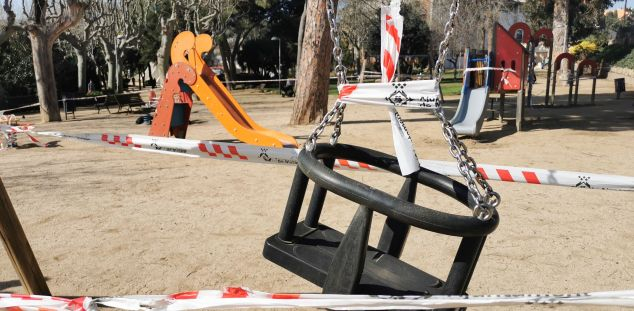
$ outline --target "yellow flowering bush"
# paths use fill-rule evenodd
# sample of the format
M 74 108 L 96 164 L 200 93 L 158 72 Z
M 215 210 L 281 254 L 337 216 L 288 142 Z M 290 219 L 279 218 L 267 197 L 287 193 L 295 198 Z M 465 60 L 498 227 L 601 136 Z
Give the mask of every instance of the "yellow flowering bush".
M 595 53 L 599 51 L 599 49 L 598 45 L 594 42 L 587 40 L 583 40 L 577 44 L 570 47 L 568 52 L 576 56 L 582 55 L 585 56 Z

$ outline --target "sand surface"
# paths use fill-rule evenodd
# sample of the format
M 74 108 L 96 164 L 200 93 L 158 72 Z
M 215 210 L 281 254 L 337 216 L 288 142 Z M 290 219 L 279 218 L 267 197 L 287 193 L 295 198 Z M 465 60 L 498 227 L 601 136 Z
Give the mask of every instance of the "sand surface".
M 95 295 L 160 294 L 202 289 L 217 289 L 227 286 L 246 286 L 258 290 L 278 292 L 319 292 L 319 288 L 262 258 L 263 241 L 278 230 L 295 167 L 174 157 L 99 146 L 67 140 L 58 141 L 52 149 L 32 146 L 21 136 L 21 148 L 0 152 L 0 173 L 53 295 Z M 500 226 L 488 239 L 468 290 L 472 294 L 557 293 L 634 289 L 634 193 L 498 182 L 491 184 L 503 197 Z M 479 139 L 464 139 L 477 163 L 485 163 L 634 176 L 634 92 L 614 100 L 612 79 L 599 81 L 597 106 L 526 110 L 531 120 L 525 132 L 515 133 L 513 120 L 503 126 L 498 120 L 486 121 Z M 393 153 L 388 115 L 384 107 L 350 106 L 347 111 L 341 141 Z M 254 90 L 235 91 L 236 98 L 260 125 L 294 135 L 302 142 L 314 126 L 288 126 L 293 100 Z M 445 279 L 459 240 L 413 229 L 402 259 Z M 150 126 L 134 124 L 138 114 L 97 114 L 93 109 L 78 111 L 76 120 L 37 125 L 37 129 L 81 133 L 147 134 Z M 451 161 L 436 118 L 429 112 L 403 111 L 402 115 L 415 142 L 420 158 Z M 202 105 L 196 104 L 187 138 L 227 140 L 233 139 Z M 355 204 L 330 194 L 321 222 L 344 231 L 356 209 Z M 420 189 L 418 204 L 466 215 L 469 211 L 432 190 Z M 403 178 L 392 174 L 346 173 L 389 193 L 397 193 Z M 6 255 L 0 256 L 0 290 L 4 292 L 24 292 Z M 384 216 L 374 216 L 371 244 L 376 244 Z M 507 107 L 508 118 L 514 116 L 514 106 Z M 448 104 L 449 116 L 455 109 L 455 101 Z M 37 115 L 29 115 L 26 121 L 37 121 Z M 588 94 L 590 82 L 580 90 Z M 581 96 L 581 104 L 589 101 L 588 96 Z M 634 89 L 630 78 L 627 89 Z

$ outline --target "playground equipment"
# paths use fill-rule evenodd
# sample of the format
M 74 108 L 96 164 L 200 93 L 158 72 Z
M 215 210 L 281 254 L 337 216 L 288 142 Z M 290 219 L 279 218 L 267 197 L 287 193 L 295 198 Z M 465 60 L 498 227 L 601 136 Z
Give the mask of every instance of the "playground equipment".
M 575 71 L 575 56 L 569 53 L 562 53 L 555 59 L 552 88 L 552 97 L 551 102 L 553 106 L 556 104 L 555 97 L 556 99 L 556 92 L 557 72 L 561 67 L 562 60 L 566 60 L 568 74 L 567 78 L 568 92 L 567 106 L 577 105 L 578 101 L 579 84 L 581 80 L 592 80 L 591 97 L 591 105 L 594 105 L 595 101 L 596 87 L 596 81 L 598 73 L 598 65 L 595 61 L 588 59 L 581 61 L 577 66 Z M 586 74 L 586 69 L 590 69 L 588 74 Z
M 30 134 L 35 128 L 31 125 L 25 124 L 21 125 L 17 122 L 17 118 L 13 115 L 0 115 L 0 150 L 18 147 L 18 134 L 23 134 L 27 136 L 31 142 L 36 143 L 40 143 L 37 139 Z
M 487 235 L 497 227 L 499 218 L 496 212 L 485 222 L 472 217 L 452 215 L 436 211 L 414 204 L 417 184 L 421 184 L 446 194 L 471 209 L 475 208 L 475 201 L 469 199 L 469 191 L 466 186 L 434 172 L 424 169 L 407 177 L 399 194 L 395 197 L 341 175 L 332 170 L 335 159 L 342 159 L 363 162 L 400 175 L 400 168 L 395 157 L 360 147 L 339 144 L 332 146 L 325 144 L 318 144 L 313 151 L 302 150 L 299 155 L 297 168 L 279 233 L 266 239 L 263 253 L 266 258 L 323 288 L 323 293 L 354 293 L 395 295 L 461 294 L 465 292 Z M 441 280 L 404 262 L 400 258 L 410 226 L 442 234 L 463 237 L 446 282 Z M 360 205 L 345 234 L 319 223 L 327 190 Z M 368 246 L 368 241 L 373 211 L 388 216 L 378 247 Z M 297 223 L 309 179 L 315 184 L 305 220 Z
M 506 92 L 517 92 L 516 119 L 516 126 L 518 131 L 522 130 L 524 115 L 524 101 L 525 77 L 528 61 L 528 53 L 525 48 L 521 43 L 530 41 L 530 29 L 525 23 L 519 23 L 512 26 L 509 30 L 515 29 L 516 32 L 507 31 L 504 27 L 496 23 L 495 27 L 493 63 L 496 68 L 509 68 L 514 71 L 495 71 L 492 87 L 500 94 L 500 119 L 503 118 Z
M 450 121 L 458 134 L 476 137 L 479 133 L 483 123 L 486 104 L 488 100 L 489 88 L 489 70 L 465 72 L 459 105 L 454 116 Z M 489 59 L 487 51 L 478 51 L 466 49 L 465 54 L 465 69 L 489 67 Z
M 341 97 L 309 137 L 304 149 L 299 151 L 297 168 L 280 232 L 268 239 L 264 251 L 266 257 L 275 260 L 323 287 L 325 292 L 345 293 L 356 292 L 409 295 L 405 297 L 384 297 L 295 294 L 270 294 L 250 291 L 242 288 L 230 288 L 223 291 L 200 291 L 158 296 L 136 296 L 74 300 L 32 296 L 16 296 L 14 302 L 4 306 L 33 306 L 22 302 L 28 301 L 39 307 L 73 307 L 81 311 L 97 304 L 131 310 L 159 308 L 180 310 L 220 306 L 225 307 L 292 306 L 341 308 L 348 307 L 384 309 L 397 307 L 422 308 L 455 308 L 478 305 L 471 296 L 434 297 L 429 294 L 461 294 L 465 292 L 487 235 L 495 229 L 499 220 L 496 208 L 500 198 L 485 181 L 487 175 L 477 167 L 444 115 L 442 106 L 438 106 L 438 85 L 442 76 L 446 45 L 458 7 L 458 0 L 454 0 L 439 59 L 436 65 L 436 81 L 431 81 L 433 94 L 418 99 L 421 108 L 432 108 L 441 120 L 444 134 L 450 146 L 450 150 L 459 164 L 457 170 L 467 181 L 468 187 L 422 167 L 416 173 L 408 175 L 398 196 L 394 197 L 336 173 L 332 169 L 338 161 L 340 166 L 353 161 L 361 167 L 380 168 L 397 174 L 401 174 L 401 167 L 394 157 L 369 149 L 336 143 L 342 123 L 337 121 L 331 145 L 315 143 L 328 123 L 336 116 L 342 122 L 346 96 Z M 410 226 L 463 238 L 446 281 L 441 280 L 411 266 L 399 259 Z M 327 190 L 361 205 L 344 235 L 318 223 Z M 425 208 L 414 203 L 416 190 L 419 183 L 446 194 L 474 211 L 474 217 L 452 215 Z M 99 140 L 108 144 L 137 149 L 152 145 L 156 152 L 164 151 L 191 156 L 186 146 L 193 142 L 182 139 L 147 137 L 143 143 L 134 136 L 110 136 L 104 133 Z M 199 142 L 196 146 L 200 152 L 216 157 L 245 161 L 254 155 L 242 152 L 233 144 L 217 144 L 211 153 L 207 143 Z M 632 291 L 582 294 L 580 300 L 586 303 L 609 303 L 620 299 L 629 305 L 634 305 Z M 388 216 L 378 247 L 368 247 L 367 243 L 373 210 Z M 309 179 L 316 183 L 305 222 L 296 224 Z M 521 294 L 508 300 L 498 297 L 483 297 L 486 302 L 540 303 L 540 295 L 531 300 Z M 410 99 L 403 90 L 406 86 L 397 86 L 390 101 L 393 105 L 409 107 Z M 339 82 L 343 93 L 354 94 L 357 87 L 345 84 L 345 67 L 341 66 L 341 57 L 337 57 Z M 335 39 L 335 51 L 340 51 L 333 1 L 328 1 L 328 14 Z M 261 161 L 272 161 L 267 148 L 239 144 L 245 148 L 259 149 Z M 565 296 L 550 296 L 543 302 L 557 304 L 575 300 Z M 269 148 L 276 152 L 289 154 L 298 150 L 289 148 Z M 163 148 L 163 142 L 172 143 L 181 149 Z M 527 180 L 535 181 L 535 175 L 523 174 Z M 0 296 L 0 300 L 3 304 L 7 296 Z M 411 301 L 422 301 L 417 304 L 406 304 Z M 75 139 L 93 140 L 80 136 Z M 436 300 L 428 305 L 425 300 Z M 423 88 L 427 82 L 416 85 Z
M 195 93 L 208 109 L 220 122 L 229 133 L 241 141 L 250 144 L 272 147 L 297 147 L 297 142 L 293 137 L 285 134 L 264 128 L 253 121 L 202 59 L 202 54 L 207 52 L 211 49 L 213 42 L 211 36 L 203 34 L 197 36 L 187 31 L 179 34 L 174 38 L 171 48 L 171 60 L 173 64 L 168 71 L 163 90 L 160 97 L 149 135 L 155 136 L 185 138 L 193 102 L 191 95 Z
M 562 60 L 566 60 L 567 70 L 568 70 L 567 83 L 569 85 L 568 100 L 568 105 L 570 105 L 572 101 L 573 93 L 573 83 L 575 58 L 573 54 L 567 53 L 560 53 L 556 58 L 554 62 L 554 69 L 552 85 L 552 95 L 551 104 L 554 106 L 556 102 L 556 96 L 557 74 L 561 67 Z
M 418 166 L 418 170 L 407 175 L 399 196 L 395 197 L 336 173 L 332 169 L 336 160 L 358 161 L 401 175 L 402 164 L 395 158 L 373 150 L 355 146 L 336 144 L 347 99 L 341 96 L 332 109 L 309 137 L 298 157 L 298 164 L 279 232 L 266 240 L 263 253 L 266 258 L 323 288 L 323 293 L 403 294 L 464 294 L 466 290 L 486 237 L 496 228 L 499 220 L 495 207 L 499 204 L 499 197 L 481 176 L 463 144 L 457 138 L 457 133 L 445 116 L 439 101 L 439 87 L 447 50 L 447 44 L 458 9 L 459 2 L 455 0 L 452 4 L 445 32 L 445 37 L 439 48 L 439 58 L 435 66 L 436 80 L 431 81 L 428 98 L 436 104 L 420 108 L 432 108 L 441 121 L 446 139 L 452 150 L 458 150 L 455 156 L 470 187 Z M 447 280 L 443 281 L 399 259 L 411 226 L 442 234 L 463 237 Z M 319 223 L 326 195 L 329 191 L 360 205 L 345 234 Z M 475 217 L 458 216 L 439 212 L 414 204 L 417 184 L 426 185 L 455 199 L 471 209 Z M 350 85 L 345 82 L 345 68 L 341 63 L 338 33 L 333 1 L 328 1 L 328 17 L 333 38 L 339 88 L 341 93 L 353 95 L 357 89 L 371 88 L 371 85 Z M 377 248 L 367 245 L 373 211 L 388 216 Z M 325 127 L 336 115 L 337 121 L 330 145 L 315 143 Z M 394 82 L 394 93 L 388 97 L 394 106 L 415 98 L 401 89 L 401 84 Z M 315 183 L 305 220 L 297 223 L 309 179 Z M 400 130 L 405 128 L 401 119 L 397 118 Z
M 578 64 L 575 76 L 576 77 L 575 82 L 574 105 L 577 105 L 579 86 L 580 82 L 582 76 L 586 76 L 585 80 L 589 79 L 592 80 L 591 95 L 591 101 L 590 105 L 595 105 L 596 81 L 598 73 L 598 64 L 594 61 L 589 59 L 585 59 Z M 589 74 L 585 74 L 586 70 L 589 66 L 590 69 Z

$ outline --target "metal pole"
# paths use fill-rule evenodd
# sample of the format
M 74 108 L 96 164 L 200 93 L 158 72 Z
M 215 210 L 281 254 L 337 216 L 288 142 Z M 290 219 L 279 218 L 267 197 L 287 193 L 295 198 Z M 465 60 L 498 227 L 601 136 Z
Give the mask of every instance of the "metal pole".
M 549 106 L 550 92 L 550 81 L 552 73 L 552 65 L 553 47 L 553 43 L 551 42 L 550 44 L 548 56 L 548 65 L 546 83 L 546 85 L 545 106 Z
M 592 86 L 591 103 L 591 105 L 594 105 L 595 103 L 596 85 L 596 81 L 597 75 L 594 75 L 592 78 L 593 83 Z
M 119 80 L 118 71 L 117 69 L 119 65 L 119 62 L 118 57 L 119 59 L 118 50 L 118 39 L 115 39 L 115 84 L 115 93 L 120 93 L 120 84 Z
M 278 39 L 278 85 L 279 93 L 282 94 L 281 77 L 281 39 L 282 38 Z

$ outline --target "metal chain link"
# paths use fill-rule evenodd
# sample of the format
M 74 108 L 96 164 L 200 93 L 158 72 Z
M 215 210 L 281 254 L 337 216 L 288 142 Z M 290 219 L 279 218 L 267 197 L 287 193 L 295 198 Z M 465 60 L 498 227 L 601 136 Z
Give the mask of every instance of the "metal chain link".
M 327 16 L 330 28 L 330 36 L 334 46 L 332 53 L 336 63 L 335 68 L 335 72 L 337 79 L 337 85 L 347 84 L 347 69 L 343 64 L 343 51 L 341 47 L 339 33 L 336 21 L 336 7 L 333 0 L 326 0 L 327 10 Z M 313 149 L 319 136 L 324 130 L 328 123 L 334 118 L 336 119 L 333 133 L 331 134 L 330 143 L 332 145 L 336 144 L 341 132 L 341 126 L 343 121 L 346 104 L 338 100 L 337 100 L 332 110 L 327 113 L 317 127 L 313 131 L 305 144 L 305 148 L 309 151 Z
M 474 216 L 481 220 L 485 221 L 491 218 L 500 202 L 500 195 L 496 193 L 478 171 L 475 160 L 469 156 L 466 146 L 460 141 L 452 124 L 446 118 L 441 103 L 435 111 L 436 115 L 442 123 L 443 135 L 450 148 L 450 154 L 456 159 L 460 173 L 465 178 L 470 194 L 476 203 L 473 212 Z M 305 145 L 306 150 L 312 151 L 318 138 L 332 119 L 336 118 L 334 130 L 329 143 L 335 145 L 341 133 L 341 126 L 346 104 L 337 100 L 332 110 L 327 113 L 319 124 L 310 135 Z M 347 83 L 346 76 L 346 68 L 343 64 L 343 52 L 340 45 L 340 39 L 336 21 L 334 0 L 327 0 L 327 12 L 330 29 L 330 35 L 334 45 L 333 54 L 336 62 L 335 71 L 339 85 Z M 440 90 L 440 85 L 444 71 L 444 65 L 449 45 L 449 40 L 454 30 L 454 22 L 459 10 L 459 0 L 453 0 L 450 10 L 450 16 L 444 28 L 445 36 L 439 46 L 439 56 L 434 67 L 436 88 Z M 479 186 L 485 191 L 484 196 L 478 187 Z
M 496 208 L 500 202 L 500 195 L 494 191 L 478 170 L 475 160 L 469 155 L 465 144 L 458 139 L 458 136 L 452 124 L 447 120 L 441 103 L 435 111 L 436 116 L 438 117 L 442 125 L 443 135 L 450 148 L 450 154 L 457 160 L 459 171 L 466 181 L 470 194 L 475 201 L 476 205 L 473 210 L 473 215 L 477 218 L 483 221 L 489 220 L 494 214 Z M 450 16 L 444 28 L 445 37 L 439 46 L 439 55 L 434 68 L 436 87 L 439 91 L 444 71 L 444 65 L 449 45 L 449 40 L 454 30 L 454 22 L 459 10 L 459 0 L 453 0 L 450 10 Z M 478 186 L 484 190 L 484 196 L 478 187 Z

